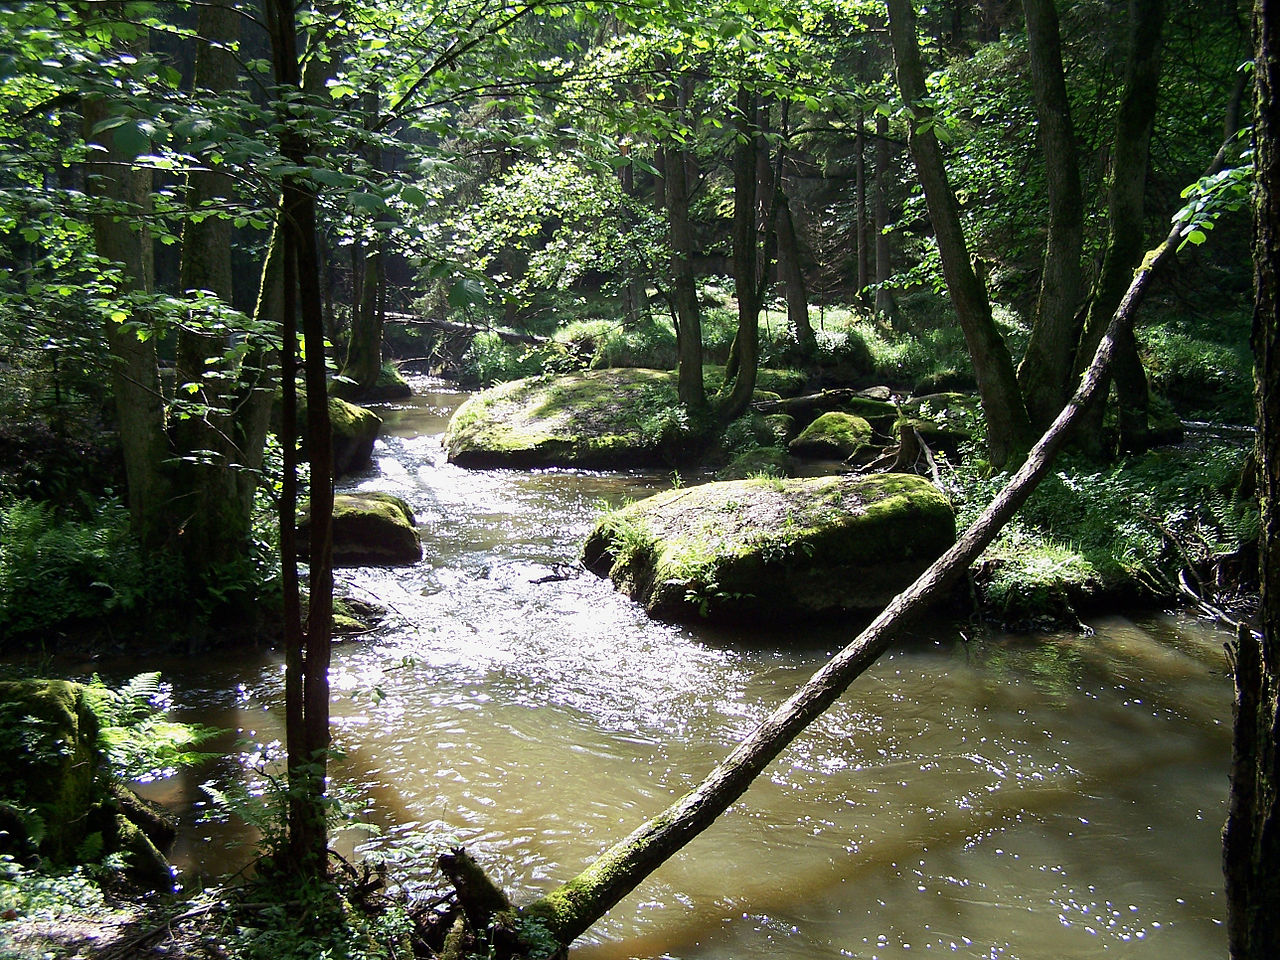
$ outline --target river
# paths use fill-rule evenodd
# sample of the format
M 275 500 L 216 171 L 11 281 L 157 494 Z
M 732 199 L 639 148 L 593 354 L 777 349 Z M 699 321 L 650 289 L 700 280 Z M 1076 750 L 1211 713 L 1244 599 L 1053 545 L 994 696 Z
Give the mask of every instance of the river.
M 1092 637 L 1073 633 L 967 638 L 954 624 L 925 625 L 879 662 L 714 825 L 591 929 L 574 953 L 580 958 L 884 958 L 939 954 L 971 958 L 1195 957 L 1226 955 L 1219 839 L 1226 802 L 1231 697 L 1219 632 L 1184 616 L 1097 620 Z M 339 571 L 351 595 L 379 600 L 391 613 L 377 632 L 334 649 L 334 785 L 352 792 L 381 835 L 344 834 L 345 852 L 388 859 L 411 892 L 426 893 L 438 882 L 432 865 L 441 848 L 463 842 L 520 901 L 553 887 L 698 781 L 731 746 L 855 632 L 853 625 L 747 634 L 655 624 L 605 582 L 575 567 L 576 550 L 600 507 L 667 488 L 671 476 L 637 473 L 465 471 L 446 464 L 441 439 L 449 414 L 466 395 L 423 378 L 412 401 L 375 407 L 386 421 L 374 469 L 342 486 L 396 492 L 415 507 L 427 558 L 414 568 Z M 243 742 L 237 761 L 151 786 L 151 794 L 182 808 L 207 808 L 201 780 L 267 782 L 248 771 L 283 740 L 281 658 L 265 653 L 211 664 L 155 664 L 172 680 L 179 716 L 229 728 Z M 177 861 L 189 869 L 224 870 L 249 856 L 226 845 L 245 831 L 234 823 L 186 819 Z

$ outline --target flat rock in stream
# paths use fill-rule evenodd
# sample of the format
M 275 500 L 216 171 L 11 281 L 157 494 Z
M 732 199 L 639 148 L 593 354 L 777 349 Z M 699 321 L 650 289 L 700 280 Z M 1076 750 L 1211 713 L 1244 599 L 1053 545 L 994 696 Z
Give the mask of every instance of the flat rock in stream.
M 682 445 L 687 441 L 686 414 L 678 401 L 676 374 L 672 371 L 636 368 L 611 368 L 553 377 L 533 377 L 501 384 L 474 395 L 456 410 L 444 439 L 449 461 L 462 466 L 536 468 L 557 466 L 608 469 L 667 465 L 682 458 Z M 761 370 L 758 379 L 759 395 L 770 388 L 796 389 L 801 381 L 777 371 Z M 707 390 L 716 389 L 715 377 L 707 371 Z
M 653 617 L 675 620 L 707 619 L 725 621 L 802 619 L 878 611 L 955 541 L 955 517 L 945 497 L 928 481 L 913 475 L 881 474 L 864 477 L 846 475 L 792 480 L 752 479 L 713 483 L 665 492 L 609 513 L 599 521 L 583 547 L 583 563 L 592 571 L 611 578 L 617 587 L 642 604 Z

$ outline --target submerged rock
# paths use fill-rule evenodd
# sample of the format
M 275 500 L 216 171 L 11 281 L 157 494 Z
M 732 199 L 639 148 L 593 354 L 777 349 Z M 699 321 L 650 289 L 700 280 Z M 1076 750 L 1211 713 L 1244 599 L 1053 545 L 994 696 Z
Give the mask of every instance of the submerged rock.
M 335 566 L 402 565 L 416 563 L 422 559 L 422 548 L 412 509 L 400 498 L 388 493 L 362 492 L 335 495 L 333 519 L 333 562 Z M 298 524 L 298 556 L 306 556 L 309 548 L 310 512 L 308 503 Z
M 606 576 L 656 618 L 686 620 L 702 617 L 718 620 L 807 618 L 879 610 L 955 541 L 955 518 L 949 503 L 933 485 L 916 475 L 884 474 L 867 477 L 839 476 L 790 480 L 757 479 L 719 482 L 662 493 L 605 515 L 583 545 L 583 563 L 592 571 Z

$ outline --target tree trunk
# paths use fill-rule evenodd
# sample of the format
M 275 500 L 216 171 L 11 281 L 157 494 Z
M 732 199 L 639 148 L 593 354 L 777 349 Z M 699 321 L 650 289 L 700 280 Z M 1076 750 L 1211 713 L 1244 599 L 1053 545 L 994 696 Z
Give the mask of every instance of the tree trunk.
M 1130 319 L 1140 304 L 1152 271 L 1145 264 L 1135 277 L 1073 398 L 1036 444 L 1017 473 L 955 545 L 905 590 L 858 636 L 757 727 L 698 786 L 601 855 L 584 872 L 522 910 L 524 916 L 537 920 L 565 947 L 665 861 L 715 821 L 747 789 L 756 776 L 889 648 L 903 626 L 941 596 L 984 550 L 1044 477 L 1077 417 L 1102 384 L 1113 346 L 1111 331 Z
M 733 161 L 734 183 L 733 260 L 735 293 L 738 307 L 738 324 L 731 356 L 732 376 L 726 371 L 726 395 L 716 411 L 720 423 L 727 423 L 742 415 L 750 405 L 757 375 L 759 346 L 758 323 L 763 290 L 760 251 L 761 241 L 757 205 L 759 178 L 757 167 L 760 145 L 755 93 L 741 85 L 737 92 L 737 135 Z
M 689 410 L 702 411 L 707 404 L 702 371 L 702 346 L 700 316 L 692 259 L 695 250 L 690 215 L 689 177 L 692 162 L 690 156 L 673 142 L 663 149 L 663 192 L 667 212 L 670 252 L 671 294 L 676 321 L 678 380 L 678 397 Z M 678 107 L 682 110 L 687 97 L 687 87 L 682 85 Z
M 777 258 L 779 273 L 784 284 L 789 326 L 796 340 L 802 364 L 812 369 L 816 366 L 818 345 L 809 317 L 808 291 L 801 262 L 799 240 L 786 190 L 787 140 L 789 133 L 789 106 L 784 102 L 782 110 L 780 138 L 772 194 L 775 213 L 775 232 L 777 240 Z M 766 154 L 767 150 L 761 149 L 761 155 Z
M 906 102 L 917 115 L 910 128 L 909 145 L 921 181 L 940 253 L 948 290 L 971 356 L 988 430 L 988 450 L 991 462 L 999 468 L 1028 446 L 1031 438 L 1030 424 L 1017 384 L 1015 371 L 1006 346 L 995 325 L 984 286 L 973 269 L 961 225 L 957 202 L 948 182 L 938 142 L 932 130 L 918 122 L 930 118 L 920 104 L 927 93 L 916 38 L 915 18 L 911 0 L 888 0 L 889 21 L 899 87 Z
M 342 375 L 354 381 L 353 395 L 372 389 L 377 383 L 382 368 L 383 314 L 379 307 L 384 288 L 383 240 L 376 236 L 364 249 L 359 282 L 356 286 L 349 343 Z M 365 158 L 373 175 L 378 178 L 383 173 L 382 152 L 377 143 L 367 146 Z M 369 118 L 368 127 L 376 128 L 379 103 L 377 93 L 365 95 L 365 109 Z
M 855 241 L 857 256 L 857 295 L 860 300 L 864 298 L 870 282 L 870 252 L 868 242 L 868 235 L 866 193 L 866 164 L 865 160 L 866 142 L 864 127 L 865 120 L 863 113 L 859 111 L 855 145 L 855 206 L 854 219 Z
M 194 461 L 183 462 L 178 472 L 181 479 L 181 551 L 189 574 L 198 578 L 247 554 L 251 521 L 252 495 L 246 496 L 237 475 L 245 457 L 237 444 L 230 375 L 240 372 L 223 357 L 231 344 L 228 331 L 209 328 L 198 320 L 178 328 L 175 378 L 178 402 L 191 402 L 206 408 L 206 413 L 175 420 L 171 431 L 175 447 L 184 454 L 207 450 Z M 223 215 L 191 216 L 183 228 L 179 283 L 183 293 L 212 292 L 228 309 L 235 300 L 231 256 L 232 225 Z M 234 89 L 238 82 L 238 63 L 229 50 L 239 39 L 241 17 L 228 0 L 218 0 L 200 8 L 197 25 L 199 44 L 195 65 L 194 87 L 214 98 Z M 188 175 L 186 205 L 192 215 L 226 203 L 234 188 L 231 180 L 206 158 Z
M 132 530 L 147 549 L 177 547 L 172 541 L 172 492 L 166 466 L 172 455 L 165 429 L 165 414 L 154 341 L 150 334 L 151 317 L 144 310 L 136 309 L 124 320 L 108 319 L 106 332 L 110 364 L 110 378 L 126 471 L 127 490 Z M 151 209 L 151 172 L 133 167 L 133 155 L 116 146 L 116 130 L 96 131 L 97 126 L 113 117 L 113 104 L 101 96 L 86 97 L 82 109 L 85 142 L 100 148 L 88 154 L 92 158 L 86 165 L 86 192 L 89 197 L 129 213 L 96 212 L 91 218 L 97 255 L 119 266 L 118 293 L 148 293 L 151 285 L 153 258 L 147 215 Z M 146 50 L 145 31 L 128 52 L 136 55 Z
M 1236 695 L 1230 796 L 1223 855 L 1227 900 L 1229 953 L 1232 960 L 1269 960 L 1280 955 L 1280 800 L 1280 638 L 1280 252 L 1280 113 L 1275 95 L 1280 84 L 1280 16 L 1274 0 L 1255 0 L 1253 15 L 1255 50 L 1255 138 L 1257 182 L 1254 197 L 1254 259 L 1255 303 L 1253 335 L 1258 423 L 1257 447 L 1259 495 L 1261 510 L 1261 638 L 1243 629 L 1233 650 Z
M 1069 395 L 1074 355 L 1080 332 L 1078 318 L 1082 286 L 1083 202 L 1077 160 L 1077 150 L 1061 55 L 1058 19 L 1054 0 L 1023 0 L 1038 122 L 1038 138 L 1045 165 L 1050 215 L 1036 315 L 1025 355 L 1017 373 L 1033 427 L 1044 428 Z
M 329 741 L 329 669 L 333 579 L 331 522 L 333 502 L 331 433 L 328 411 L 322 302 L 320 290 L 315 215 L 316 199 L 310 179 L 290 173 L 282 184 L 285 342 L 286 392 L 292 390 L 291 353 L 295 347 L 294 306 L 301 316 L 306 359 L 305 372 L 310 460 L 310 506 L 311 510 L 309 608 L 305 632 L 299 633 L 296 624 L 287 624 L 294 642 L 286 653 L 286 673 L 287 718 L 302 730 L 290 729 L 288 767 L 291 794 L 288 853 L 291 866 L 306 878 L 326 875 L 328 865 L 325 786 Z M 276 81 L 284 90 L 301 88 L 294 9 L 290 0 L 268 0 L 267 9 Z M 295 120 L 286 117 L 281 124 L 281 152 L 288 162 L 305 170 L 310 149 Z M 292 526 L 293 516 L 281 516 L 282 525 Z M 293 557 L 284 557 L 286 565 L 296 562 Z
M 1095 285 L 1076 362 L 1077 370 L 1085 363 L 1126 287 L 1143 251 L 1143 213 L 1150 138 L 1156 109 L 1161 63 L 1161 44 L 1165 10 L 1164 0 L 1130 0 L 1128 55 L 1125 83 L 1116 123 L 1113 154 L 1113 172 L 1109 200 L 1110 230 L 1101 272 Z M 1147 387 L 1130 330 L 1119 340 L 1123 351 L 1123 376 L 1117 379 L 1122 422 L 1127 432 L 1121 443 L 1129 448 L 1145 444 Z M 1102 419 L 1106 396 L 1105 390 L 1082 424 L 1079 441 L 1092 455 L 1101 455 Z
M 888 195 L 890 180 L 890 145 L 888 139 L 888 118 L 877 112 L 876 121 L 874 225 L 875 274 L 877 286 L 874 309 L 876 316 L 890 317 L 895 313 L 893 298 L 888 286 L 892 273 L 890 236 L 887 230 L 890 214 Z

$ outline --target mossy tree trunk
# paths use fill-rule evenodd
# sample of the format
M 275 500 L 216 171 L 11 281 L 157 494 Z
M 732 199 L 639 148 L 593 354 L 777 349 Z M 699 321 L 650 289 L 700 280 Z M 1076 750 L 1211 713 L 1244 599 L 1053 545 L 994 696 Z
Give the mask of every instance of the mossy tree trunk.
M 988 453 L 993 464 L 999 468 L 1029 446 L 1032 433 L 1009 351 L 994 323 L 986 289 L 974 269 L 962 229 L 957 202 L 948 182 L 938 141 L 929 124 L 930 113 L 922 104 L 927 92 L 916 36 L 916 19 L 911 0 L 888 0 L 889 21 L 898 85 L 914 116 L 907 141 L 924 191 L 941 258 L 946 284 L 972 361 L 988 429 Z
M 1275 0 L 1255 0 L 1253 15 L 1255 51 L 1255 136 L 1257 183 L 1254 199 L 1254 247 L 1255 305 L 1253 335 L 1258 426 L 1257 447 L 1259 497 L 1261 506 L 1261 638 L 1242 629 L 1234 649 L 1236 700 L 1230 798 L 1223 856 L 1227 899 L 1229 952 L 1233 960 L 1262 960 L 1280 956 L 1280 756 L 1280 596 L 1280 145 L 1280 113 L 1275 95 L 1280 86 L 1280 17 Z
M 253 489 L 241 484 L 237 475 L 246 458 L 239 446 L 230 388 L 235 381 L 224 375 L 239 372 L 225 355 L 232 342 L 224 325 L 198 316 L 178 329 L 175 379 L 177 396 L 184 406 L 193 403 L 200 412 L 175 418 L 171 431 L 176 446 L 183 451 L 204 451 L 199 456 L 181 463 L 181 551 L 188 572 L 196 577 L 246 554 L 250 531 Z M 232 224 L 217 211 L 231 198 L 233 183 L 208 156 L 188 174 L 186 203 L 189 215 L 183 231 L 179 282 L 185 295 L 211 293 L 228 309 L 235 299 L 231 255 Z M 199 8 L 194 86 L 211 98 L 218 98 L 239 85 L 239 66 L 231 50 L 239 38 L 241 17 L 229 0 L 216 0 Z
M 126 472 L 127 497 L 133 531 L 148 549 L 173 548 L 173 495 L 167 464 L 173 455 L 165 428 L 165 406 L 160 383 L 154 338 L 150 336 L 151 315 L 136 306 L 127 318 L 107 320 L 106 334 L 110 364 L 110 379 Z M 151 172 L 134 167 L 134 155 L 116 143 L 122 128 L 100 129 L 117 118 L 124 108 L 103 95 L 87 95 L 82 106 L 84 141 L 97 148 L 86 165 L 86 194 L 102 204 L 91 217 L 96 253 L 106 261 L 120 265 L 116 290 L 123 296 L 149 293 L 153 274 L 152 240 L 147 224 L 151 206 Z M 147 51 L 147 31 L 139 27 L 135 38 L 120 51 L 137 57 Z

